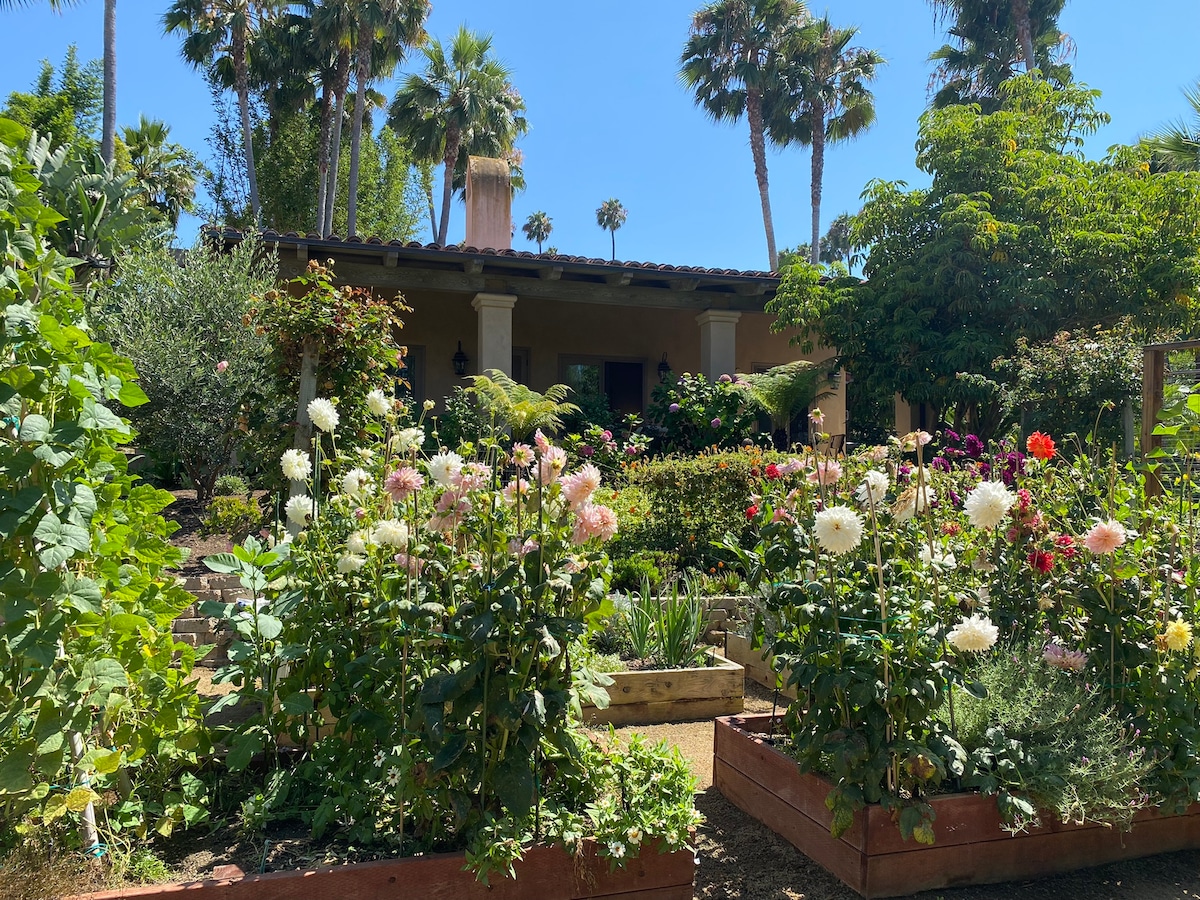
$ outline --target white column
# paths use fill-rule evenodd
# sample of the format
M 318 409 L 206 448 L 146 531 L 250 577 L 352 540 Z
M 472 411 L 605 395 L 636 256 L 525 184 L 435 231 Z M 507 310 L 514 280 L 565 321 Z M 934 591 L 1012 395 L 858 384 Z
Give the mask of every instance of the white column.
M 489 369 L 499 369 L 507 374 L 512 375 L 512 348 L 513 342 L 512 311 L 518 297 L 514 295 L 486 293 L 478 293 L 471 304 L 478 314 L 478 357 L 476 371 L 482 373 Z
M 736 367 L 736 325 L 742 315 L 740 312 L 724 310 L 707 310 L 696 317 L 701 330 L 701 373 L 714 382 L 722 374 L 734 375 Z

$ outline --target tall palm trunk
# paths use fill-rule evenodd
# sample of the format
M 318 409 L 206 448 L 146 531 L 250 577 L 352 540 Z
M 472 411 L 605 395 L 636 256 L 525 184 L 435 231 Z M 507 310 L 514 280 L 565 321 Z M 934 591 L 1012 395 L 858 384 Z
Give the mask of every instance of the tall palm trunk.
M 1012 0 L 1011 8 L 1017 35 L 1025 62 L 1027 72 L 1031 71 L 1037 67 L 1032 36 L 1032 25 L 1030 16 L 1028 0 Z
M 339 51 L 335 85 L 335 104 L 333 134 L 328 175 L 328 183 L 326 199 L 325 236 L 332 233 L 340 159 L 341 136 L 344 113 L 345 98 L 348 88 L 350 69 L 350 55 L 348 49 L 344 48 Z
M 762 209 L 770 267 L 771 272 L 778 270 L 778 260 L 769 195 L 761 95 L 757 89 L 749 89 L 747 93 L 747 117 L 750 129 L 750 142 Z
M 811 186 L 810 190 L 812 213 L 812 234 L 810 254 L 810 262 L 814 265 L 819 264 L 820 216 L 823 182 L 823 175 L 826 135 L 825 106 L 819 99 L 814 102 L 812 110 L 812 130 Z
M 370 75 L 370 52 L 374 37 L 373 30 L 365 24 L 359 30 L 357 53 L 356 92 L 356 103 L 352 128 L 350 165 L 349 169 L 347 207 L 347 237 L 356 234 L 357 193 L 361 143 L 361 136 L 366 104 L 366 88 Z
M 461 133 L 457 125 L 451 125 L 447 131 L 444 159 L 445 167 L 442 202 L 439 226 L 435 243 L 444 246 L 447 237 L 454 173 L 461 146 Z
M 333 106 L 329 86 L 324 86 L 320 102 L 320 118 L 318 144 L 318 177 L 317 214 L 316 230 L 318 235 L 324 237 L 326 233 L 326 198 L 328 187 L 328 175 L 330 159 L 330 142 L 332 127 L 332 112 Z
M 116 0 L 105 0 L 104 7 L 103 46 L 103 108 L 101 153 L 106 164 L 112 164 L 115 150 L 116 110 Z
M 260 218 L 260 201 L 257 180 L 249 97 L 249 80 L 246 49 L 246 36 L 244 28 L 239 28 L 233 31 L 231 53 L 235 71 L 235 87 L 238 98 L 242 124 L 243 139 L 250 196 L 252 218 L 256 226 Z

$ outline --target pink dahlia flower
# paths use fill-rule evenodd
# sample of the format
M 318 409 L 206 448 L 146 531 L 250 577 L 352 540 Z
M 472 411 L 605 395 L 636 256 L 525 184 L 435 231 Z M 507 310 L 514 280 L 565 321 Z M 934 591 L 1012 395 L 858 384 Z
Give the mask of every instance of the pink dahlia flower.
M 384 484 L 384 488 L 393 501 L 400 502 L 414 494 L 424 485 L 424 478 L 417 470 L 411 467 L 406 466 L 392 472 L 387 477 Z
M 1087 550 L 1094 554 L 1100 555 L 1112 553 L 1126 542 L 1126 531 L 1117 521 L 1109 520 L 1104 522 L 1099 522 L 1090 529 L 1084 538 L 1083 543 Z

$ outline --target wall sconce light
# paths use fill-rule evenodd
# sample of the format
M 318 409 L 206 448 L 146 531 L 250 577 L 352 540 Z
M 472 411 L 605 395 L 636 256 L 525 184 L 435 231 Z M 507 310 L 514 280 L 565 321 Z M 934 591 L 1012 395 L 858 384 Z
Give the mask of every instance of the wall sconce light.
M 458 340 L 458 348 L 452 359 L 454 372 L 457 377 L 464 377 L 467 372 L 467 364 L 469 359 L 462 349 L 461 340 Z
M 666 383 L 671 373 L 671 368 L 667 360 L 667 355 L 665 351 L 657 367 L 657 370 L 660 383 Z

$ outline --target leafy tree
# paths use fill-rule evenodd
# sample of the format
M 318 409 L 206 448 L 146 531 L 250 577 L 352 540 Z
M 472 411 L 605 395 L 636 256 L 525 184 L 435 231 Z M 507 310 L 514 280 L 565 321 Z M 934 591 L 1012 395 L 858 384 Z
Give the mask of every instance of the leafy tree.
M 851 240 L 851 234 L 853 219 L 849 213 L 841 213 L 832 221 L 828 230 L 820 240 L 818 260 L 821 264 L 829 266 L 835 263 L 851 264 L 853 247 Z M 805 243 L 797 246 L 794 250 L 786 249 L 780 251 L 780 266 L 782 272 L 798 261 L 810 262 L 811 257 L 811 243 Z
M 147 119 L 143 114 L 137 127 L 123 128 L 123 140 L 129 155 L 129 165 L 150 206 L 159 211 L 170 223 L 173 230 L 177 227 L 181 213 L 193 209 L 196 184 L 196 172 L 201 166 L 194 156 L 180 145 L 168 142 L 170 130 L 162 121 Z
M 768 127 L 773 140 L 780 144 L 799 143 L 811 146 L 811 179 L 812 233 L 809 260 L 815 265 L 820 259 L 820 214 L 826 145 L 851 139 L 871 126 L 875 119 L 874 98 L 866 85 L 875 78 L 876 69 L 885 62 L 877 51 L 848 46 L 859 31 L 855 28 L 835 28 L 826 16 L 790 34 L 782 73 L 787 97 L 777 107 Z
M 132 413 L 143 449 L 160 461 L 178 461 L 195 487 L 199 502 L 208 503 L 217 478 L 228 468 L 232 454 L 245 441 L 250 426 L 280 410 L 265 361 L 268 339 L 243 324 L 255 297 L 274 287 L 277 275 L 274 255 L 262 253 L 256 242 L 247 239 L 228 252 L 203 243 L 190 250 L 182 267 L 166 245 L 151 246 L 124 255 L 115 277 L 101 286 L 92 308 L 100 333 L 135 364 L 149 402 Z
M 1195 86 L 1183 89 L 1191 112 L 1192 122 L 1181 119 L 1152 133 L 1143 140 L 1143 144 L 1153 155 L 1152 165 L 1158 170 L 1183 171 L 1200 171 L 1200 81 Z
M 1200 176 L 1190 173 L 1150 174 L 1146 155 L 1135 148 L 1118 148 L 1102 161 L 1086 161 L 1079 150 L 1080 136 L 1108 119 L 1094 108 L 1096 93 L 1075 85 L 1059 90 L 1040 80 L 1021 75 L 1003 85 L 1004 108 L 991 114 L 963 105 L 928 111 L 921 119 L 917 163 L 933 177 L 929 189 L 907 190 L 902 183 L 872 182 L 854 231 L 854 242 L 870 247 L 863 271 L 868 282 L 841 276 L 822 286 L 816 267 L 792 266 L 769 308 L 778 314 L 777 328 L 799 327 L 801 341 L 818 339 L 839 349 L 843 365 L 869 397 L 898 391 L 908 402 L 929 404 L 935 413 L 986 432 L 1000 421 L 995 389 L 958 373 L 990 375 L 996 358 L 1013 354 L 1018 337 L 1041 342 L 1059 331 L 1114 324 L 1121 316 L 1133 316 L 1130 335 L 1155 326 L 1185 326 L 1195 318 L 1195 299 L 1200 291 L 1200 237 L 1191 225 L 1200 217 Z
M 280 0 L 176 0 L 163 16 L 164 31 L 169 34 L 180 32 L 184 34 L 181 55 L 193 67 L 215 73 L 220 83 L 233 89 L 238 99 L 251 215 L 256 223 L 260 217 L 260 205 L 252 137 L 253 129 L 250 108 L 250 58 L 255 38 L 264 24 L 281 4 Z
M 1063 0 L 929 0 L 941 18 L 953 18 L 949 33 L 952 41 L 931 54 L 930 60 L 939 63 L 932 83 L 941 85 L 934 97 L 933 106 L 978 103 L 989 113 L 1000 106 L 999 86 L 1022 71 L 1039 71 L 1043 77 L 1060 87 L 1072 82 L 1072 74 L 1068 62 L 1072 49 L 1070 41 L 1057 27 L 1057 19 L 1065 4 Z
M 530 215 L 526 222 L 522 227 L 523 232 L 527 240 L 535 241 L 538 246 L 538 254 L 542 253 L 542 243 L 548 239 L 553 229 L 552 220 L 544 211 L 539 211 Z
M 615 261 L 615 231 L 623 225 L 627 218 L 627 211 L 617 199 L 611 198 L 606 201 L 596 210 L 597 222 L 602 229 L 610 231 L 612 240 L 612 260 Z
M 483 410 L 493 421 L 506 427 L 514 441 L 526 440 L 538 429 L 556 432 L 563 428 L 562 416 L 579 412 L 577 405 L 566 401 L 572 389 L 564 384 L 551 385 L 543 394 L 515 381 L 500 369 L 490 369 L 485 374 L 472 376 L 474 385 L 468 390 L 478 398 Z
M 770 202 L 765 146 L 767 122 L 771 119 L 773 104 L 781 91 L 780 68 L 783 61 L 781 47 L 786 37 L 808 19 L 807 6 L 800 0 L 718 0 L 697 11 L 693 17 L 690 37 L 680 57 L 680 80 L 694 95 L 695 102 L 715 121 L 737 121 L 745 114 L 750 132 L 750 143 L 763 217 L 770 266 L 773 271 L 779 267 Z
M 12 92 L 3 111 L 3 115 L 50 139 L 53 148 L 61 146 L 86 147 L 92 143 L 101 112 L 102 82 L 100 63 L 94 60 L 83 65 L 79 63 L 76 46 L 68 46 L 60 71 L 56 72 L 49 60 L 42 60 L 41 70 L 31 93 Z
M 347 235 L 356 234 L 361 139 L 369 85 L 375 78 L 389 78 L 407 48 L 425 39 L 424 22 L 429 10 L 429 0 L 358 0 L 351 5 L 357 21 L 357 36 L 355 46 L 355 61 L 356 95 L 352 130 L 347 209 Z
M 425 70 L 406 79 L 390 106 L 389 123 L 399 136 L 412 146 L 415 160 L 441 161 L 444 171 L 440 216 L 434 239 L 436 244 L 445 244 L 456 169 L 470 155 L 499 156 L 512 150 L 517 140 L 527 131 L 524 102 L 511 83 L 511 71 L 491 55 L 492 39 L 461 27 L 447 47 L 432 39 L 424 46 Z

